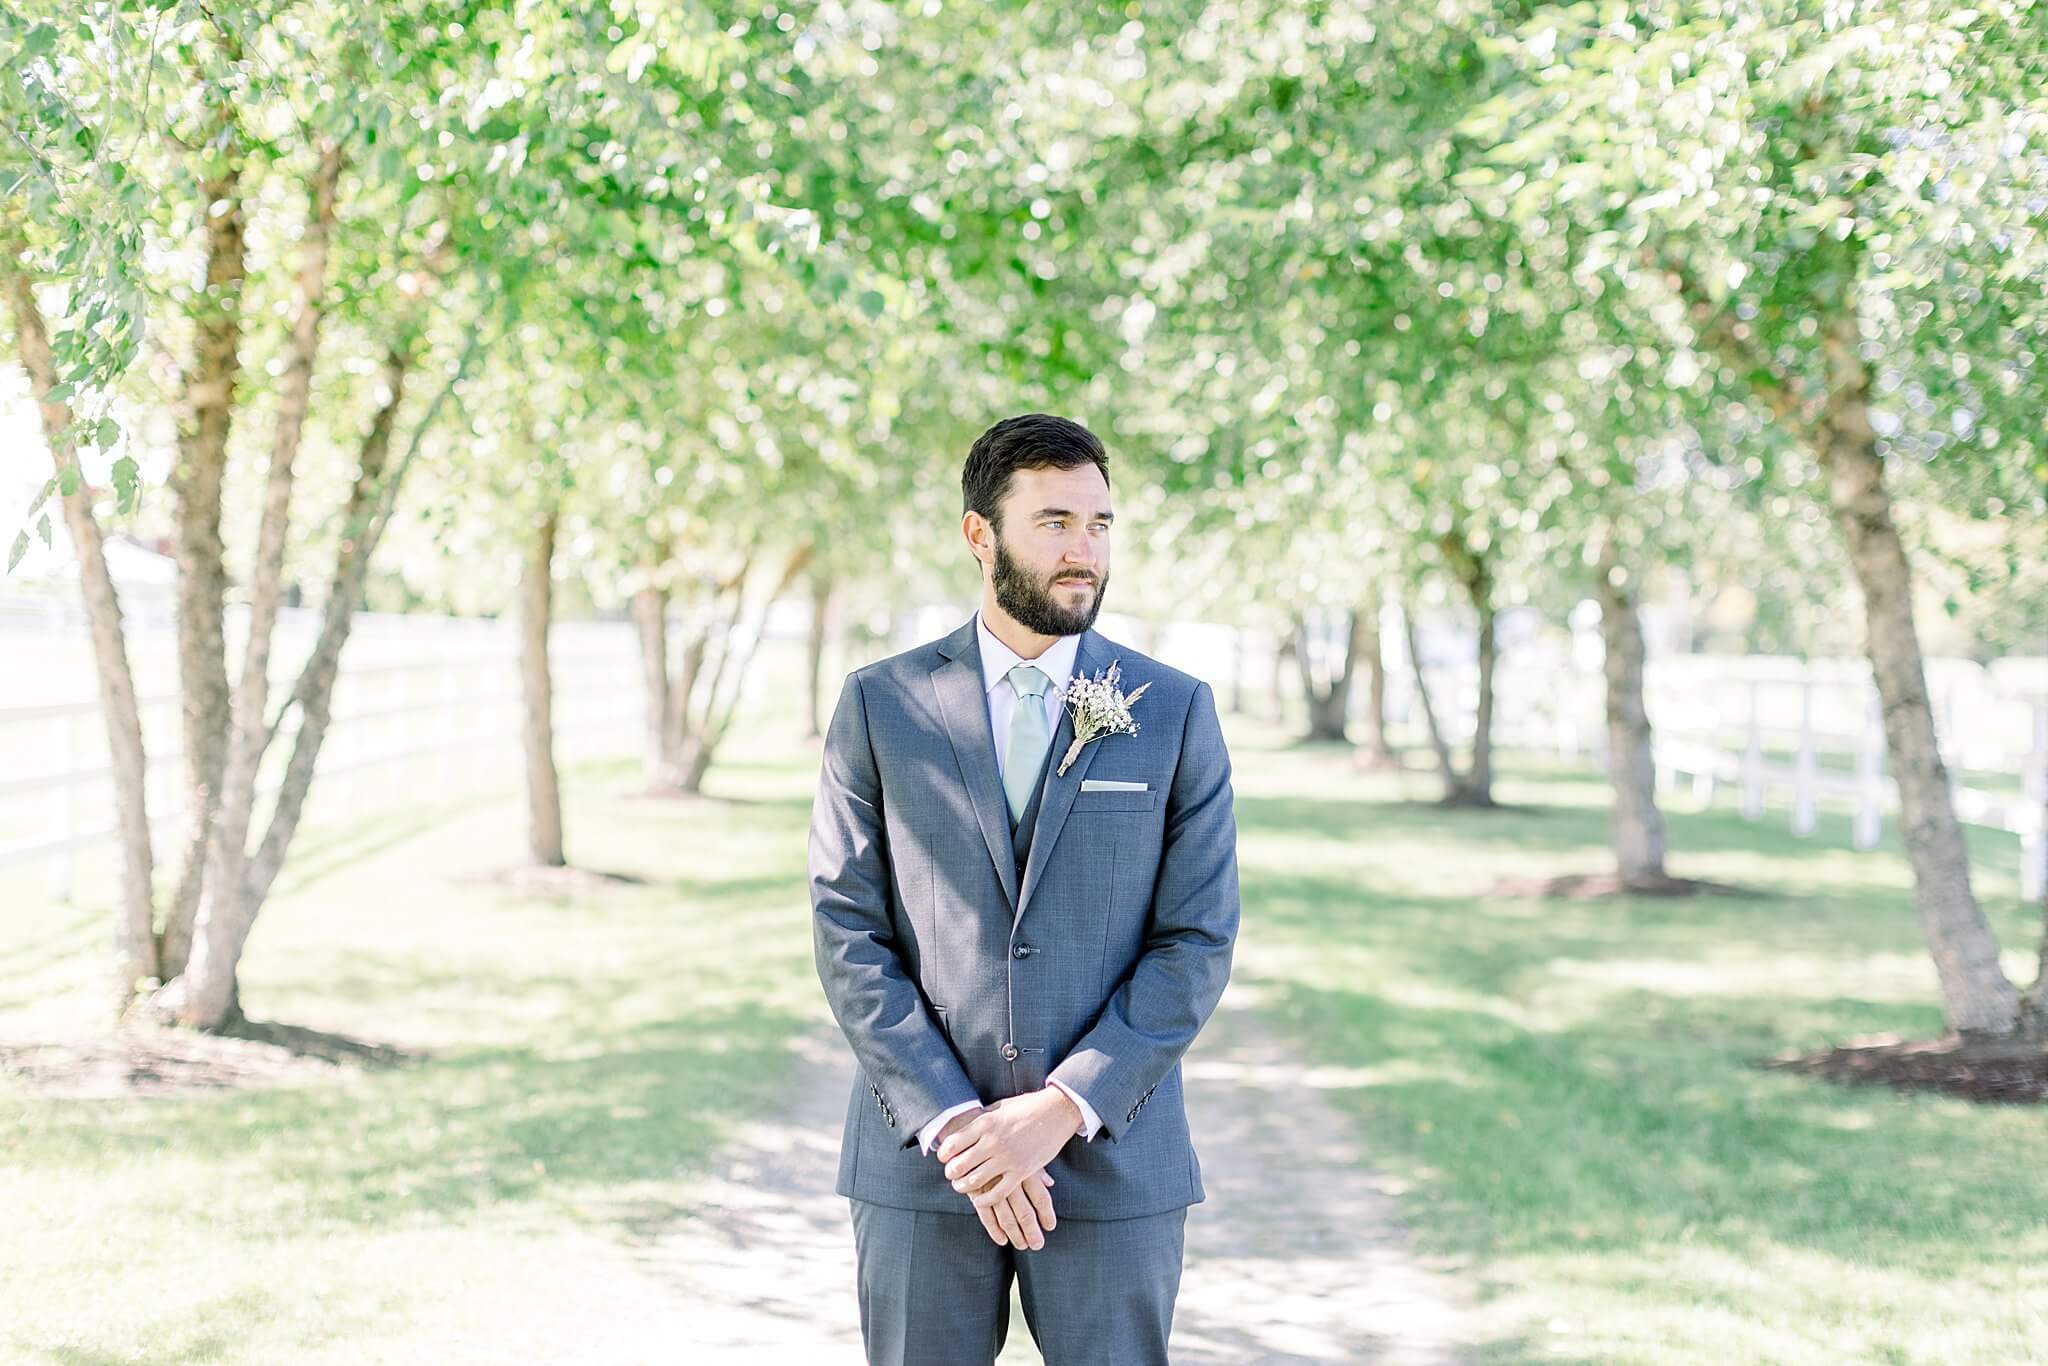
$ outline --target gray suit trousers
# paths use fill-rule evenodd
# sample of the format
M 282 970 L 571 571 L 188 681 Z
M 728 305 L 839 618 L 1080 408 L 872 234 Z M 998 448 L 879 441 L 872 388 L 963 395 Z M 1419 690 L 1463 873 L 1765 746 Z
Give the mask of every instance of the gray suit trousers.
M 1182 1269 L 1186 1207 L 1139 1217 L 1103 1220 L 1059 1218 L 1041 1250 L 1019 1249 L 993 1242 L 976 1215 L 894 1207 L 850 1199 L 858 1265 L 858 1303 L 869 1366 L 989 1366 L 1007 1341 L 1011 1279 L 1016 1280 L 1026 1324 L 1047 1366 L 1166 1366 L 1168 1337 Z

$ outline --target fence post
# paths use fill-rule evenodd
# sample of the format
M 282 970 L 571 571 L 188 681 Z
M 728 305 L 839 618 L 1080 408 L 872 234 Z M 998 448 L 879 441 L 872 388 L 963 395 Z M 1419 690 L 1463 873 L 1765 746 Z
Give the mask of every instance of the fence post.
M 435 784 L 438 796 L 445 797 L 453 778 L 454 752 L 460 741 L 457 724 L 460 714 L 454 660 L 455 656 L 451 654 L 442 658 L 437 665 L 439 704 L 433 729 L 436 739 Z
M 1693 802 L 1698 809 L 1706 809 L 1712 805 L 1716 790 L 1716 777 L 1712 765 L 1714 752 L 1709 745 L 1693 776 Z
M 1759 820 L 1763 813 L 1763 766 L 1760 709 L 1760 681 L 1752 676 L 1747 683 L 1748 718 L 1746 741 L 1742 764 L 1741 812 L 1745 819 Z
M 55 802 L 51 838 L 59 846 L 54 850 L 49 869 L 48 896 L 51 901 L 68 904 L 72 900 L 74 851 L 69 842 L 76 833 L 75 806 L 75 773 L 79 766 L 79 719 L 76 713 L 67 711 L 58 730 L 57 759 L 55 774 L 61 790 Z
M 1865 722 L 1857 759 L 1858 789 L 1858 809 L 1854 824 L 1854 847 L 1862 851 L 1876 848 L 1881 833 L 1884 738 L 1880 697 L 1873 683 L 1867 690 Z
M 1715 768 L 1720 752 L 1719 748 L 1723 714 L 1719 679 L 1715 678 L 1708 720 L 1698 733 L 1702 736 L 1692 782 L 1694 804 L 1697 809 L 1704 810 L 1711 806 L 1715 796 L 1717 781 Z
M 1800 722 L 1798 750 L 1795 764 L 1794 795 L 1791 828 L 1794 835 L 1805 836 L 1813 832 L 1816 822 L 1815 789 L 1817 763 L 1812 722 L 1812 705 L 1813 687 L 1809 663 L 1803 660 L 1800 684 Z
M 2022 787 L 2025 808 L 2021 814 L 2022 843 L 2021 896 L 2027 902 L 2048 901 L 2048 699 L 2036 703 L 2033 712 L 2033 746 L 2026 764 Z

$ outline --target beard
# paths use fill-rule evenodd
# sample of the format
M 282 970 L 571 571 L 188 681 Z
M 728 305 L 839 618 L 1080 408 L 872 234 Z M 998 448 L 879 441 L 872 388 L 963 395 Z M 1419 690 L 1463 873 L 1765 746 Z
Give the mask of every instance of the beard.
M 998 531 L 992 582 L 997 604 L 1023 627 L 1039 635 L 1056 636 L 1077 635 L 1089 629 L 1097 618 L 1106 590 L 1109 575 L 1091 576 L 1091 590 L 1085 606 L 1070 608 L 1054 597 L 1053 581 L 1043 583 L 1009 554 Z

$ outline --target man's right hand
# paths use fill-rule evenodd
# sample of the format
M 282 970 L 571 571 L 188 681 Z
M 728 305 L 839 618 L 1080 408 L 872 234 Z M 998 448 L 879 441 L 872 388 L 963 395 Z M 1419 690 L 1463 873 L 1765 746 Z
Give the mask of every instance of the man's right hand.
M 1006 1243 L 1018 1249 L 1042 1250 L 1045 1234 L 1057 1226 L 1049 1188 L 1056 1182 L 1042 1167 L 1027 1175 L 1007 1200 L 986 1208 L 974 1206 L 990 1238 L 1000 1245 Z M 947 1122 L 933 1141 L 933 1158 L 945 1137 L 980 1113 L 978 1109 L 963 1112 Z

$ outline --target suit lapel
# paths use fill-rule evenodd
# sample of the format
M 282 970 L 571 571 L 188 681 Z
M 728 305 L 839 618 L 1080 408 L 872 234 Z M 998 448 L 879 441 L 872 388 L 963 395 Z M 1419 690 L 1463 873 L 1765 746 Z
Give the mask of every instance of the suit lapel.
M 930 672 L 948 738 L 969 792 L 979 826 L 1012 911 L 1020 902 L 1007 801 L 1002 788 L 989 718 L 974 617 L 939 644 L 946 661 Z
M 1102 740 L 1098 739 L 1083 746 L 1064 776 L 1056 771 L 1074 736 L 1072 708 L 1062 705 L 1060 722 L 1053 734 L 1036 827 L 1033 832 L 1021 889 L 1014 901 L 1013 927 L 1020 920 L 1067 818 L 1082 781 Z M 1108 665 L 1099 637 L 1092 628 L 1082 634 L 1077 650 L 1073 677 L 1090 677 Z

